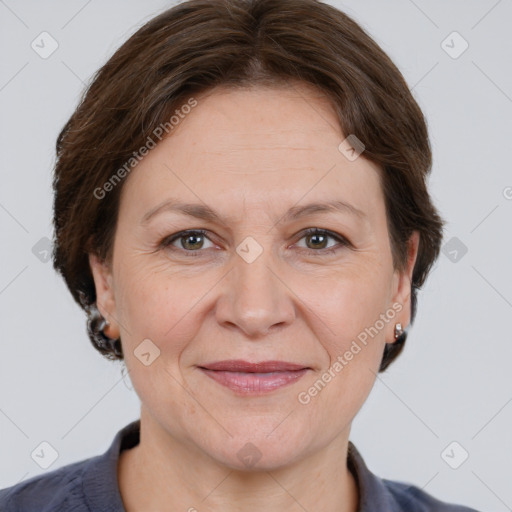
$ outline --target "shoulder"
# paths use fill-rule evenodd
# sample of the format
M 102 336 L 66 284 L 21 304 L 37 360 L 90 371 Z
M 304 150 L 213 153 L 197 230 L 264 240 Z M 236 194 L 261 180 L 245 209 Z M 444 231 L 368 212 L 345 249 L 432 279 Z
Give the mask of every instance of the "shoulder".
M 393 481 L 382 478 L 382 482 L 389 493 L 401 508 L 398 510 L 403 510 L 409 512 L 479 512 L 474 509 L 460 505 L 446 503 L 435 498 L 421 489 L 405 482 Z
M 349 441 L 347 465 L 356 479 L 359 488 L 361 511 L 366 512 L 378 511 L 383 512 L 479 512 L 471 508 L 460 505 L 446 503 L 435 498 L 421 489 L 407 482 L 390 480 L 375 475 L 367 466 L 361 455 L 353 443 Z
M 139 443 L 140 427 L 140 420 L 135 420 L 118 431 L 109 447 L 104 453 L 66 465 L 49 472 L 36 476 L 4 489 L 0 490 L 0 512 L 49 512 L 62 511 L 85 512 L 111 512 L 124 510 L 117 479 L 117 465 L 120 451 L 125 448 L 129 448 Z
M 82 485 L 84 472 L 91 461 L 98 457 L 94 457 L 67 465 L 44 474 L 38 475 L 14 485 L 0 490 L 0 511 L 5 512 L 48 512 L 58 510 L 73 510 L 73 512 L 89 512 L 90 510 L 86 503 Z

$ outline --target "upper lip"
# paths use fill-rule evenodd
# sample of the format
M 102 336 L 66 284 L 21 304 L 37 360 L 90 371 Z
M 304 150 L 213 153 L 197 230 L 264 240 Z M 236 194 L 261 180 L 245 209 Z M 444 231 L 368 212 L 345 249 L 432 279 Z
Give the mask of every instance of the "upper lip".
M 200 366 L 202 368 L 220 371 L 245 372 L 261 373 L 283 371 L 294 371 L 304 369 L 309 367 L 299 364 L 283 361 L 272 360 L 253 363 L 242 360 L 224 360 L 205 364 Z

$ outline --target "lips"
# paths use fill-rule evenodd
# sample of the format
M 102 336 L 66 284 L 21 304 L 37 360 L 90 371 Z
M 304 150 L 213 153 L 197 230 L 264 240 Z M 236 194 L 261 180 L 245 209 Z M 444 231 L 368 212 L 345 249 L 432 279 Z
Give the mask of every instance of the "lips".
M 289 362 L 279 361 L 267 361 L 256 363 L 252 363 L 241 360 L 226 360 L 207 364 L 203 366 L 199 366 L 200 370 L 210 378 L 223 386 L 240 395 L 257 395 L 267 393 L 291 384 L 299 380 L 310 368 L 303 365 Z
M 210 370 L 252 373 L 260 373 L 281 372 L 301 370 L 309 367 L 299 364 L 288 362 L 272 360 L 257 363 L 253 363 L 242 360 L 224 360 L 203 365 L 200 367 Z

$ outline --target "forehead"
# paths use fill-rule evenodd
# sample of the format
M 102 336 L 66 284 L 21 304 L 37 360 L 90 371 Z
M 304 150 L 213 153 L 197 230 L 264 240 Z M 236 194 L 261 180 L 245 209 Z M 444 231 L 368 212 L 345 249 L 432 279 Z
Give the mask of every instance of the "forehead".
M 335 111 L 328 98 L 319 90 L 308 84 L 292 83 L 291 85 L 267 86 L 257 86 L 249 88 L 235 88 L 219 87 L 207 92 L 197 98 L 198 106 L 182 123 L 182 131 L 202 130 L 210 135 L 201 141 L 204 149 L 214 153 L 216 148 L 235 150 L 250 149 L 254 151 L 304 150 L 336 149 L 338 140 L 343 135 Z
M 265 206 L 277 211 L 287 204 L 291 206 L 299 201 L 343 200 L 364 211 L 377 213 L 381 196 L 378 165 L 362 157 L 350 162 L 339 149 L 339 145 L 347 137 L 342 132 L 335 110 L 324 94 L 312 86 L 294 84 L 287 87 L 217 88 L 195 97 L 198 104 L 183 117 L 168 137 L 162 140 L 132 171 L 123 191 L 123 196 L 137 197 L 137 203 L 144 212 L 168 198 L 185 198 L 190 202 L 203 202 L 218 209 L 243 208 L 245 212 L 252 207 L 260 209 Z

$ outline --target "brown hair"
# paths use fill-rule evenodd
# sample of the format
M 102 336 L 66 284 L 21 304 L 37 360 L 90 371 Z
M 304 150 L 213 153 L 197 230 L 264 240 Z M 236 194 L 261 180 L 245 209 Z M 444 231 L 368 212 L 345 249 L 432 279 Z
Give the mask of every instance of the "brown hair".
M 364 157 L 380 165 L 394 267 L 403 271 L 407 261 L 407 243 L 413 230 L 420 231 L 420 244 L 412 279 L 411 324 L 416 314 L 416 291 L 424 282 L 439 253 L 444 223 L 430 199 L 426 182 L 433 161 L 426 122 L 402 75 L 387 55 L 357 23 L 338 9 L 316 0 L 190 0 L 179 4 L 152 19 L 128 39 L 96 74 L 75 111 L 58 136 L 54 183 L 54 268 L 62 274 L 76 302 L 85 310 L 96 302 L 95 289 L 87 253 L 94 252 L 104 261 L 110 262 L 123 180 L 109 191 L 107 200 L 98 199 L 96 191 L 111 179 L 147 142 L 156 129 L 169 121 L 172 114 L 192 96 L 220 85 L 235 87 L 282 84 L 300 81 L 316 86 L 333 102 L 344 136 L 354 135 L 365 144 Z M 384 370 L 402 350 L 406 337 L 406 332 L 394 344 L 386 344 L 380 370 Z M 92 345 L 109 358 L 117 358 L 96 345 Z

